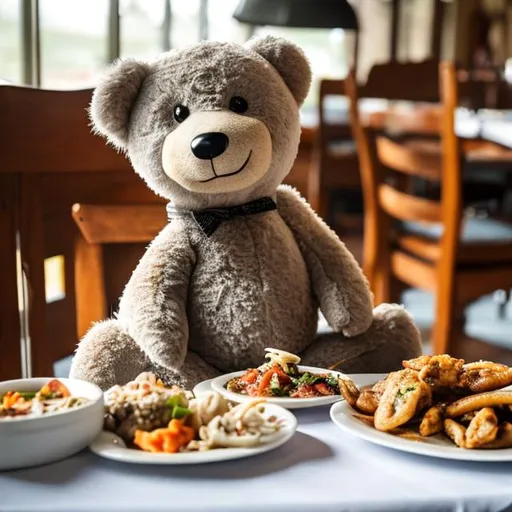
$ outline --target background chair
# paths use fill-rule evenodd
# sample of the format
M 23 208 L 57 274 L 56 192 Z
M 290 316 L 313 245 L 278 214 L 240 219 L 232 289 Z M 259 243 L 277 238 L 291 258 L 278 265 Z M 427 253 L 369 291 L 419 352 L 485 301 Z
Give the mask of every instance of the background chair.
M 454 65 L 450 63 L 443 63 L 440 69 L 440 87 L 442 98 L 442 108 L 438 123 L 432 122 L 421 131 L 425 134 L 435 128 L 439 141 L 432 139 L 390 136 L 364 125 L 364 120 L 359 110 L 357 86 L 352 76 L 347 79 L 347 90 L 351 99 L 351 118 L 359 153 L 365 204 L 365 221 L 364 268 L 375 294 L 376 303 L 393 301 L 396 297 L 396 282 L 433 292 L 436 298 L 436 322 L 433 335 L 433 352 L 438 353 L 457 353 L 456 336 L 464 320 L 464 309 L 467 304 L 481 296 L 498 289 L 512 286 L 512 226 L 492 219 L 463 218 L 464 193 L 463 178 L 463 162 L 502 165 L 511 154 L 492 144 L 461 140 L 455 133 L 455 110 L 462 98 L 472 98 L 470 91 L 474 84 L 467 80 L 459 83 Z M 439 185 L 439 198 L 418 195 L 410 185 L 410 177 Z

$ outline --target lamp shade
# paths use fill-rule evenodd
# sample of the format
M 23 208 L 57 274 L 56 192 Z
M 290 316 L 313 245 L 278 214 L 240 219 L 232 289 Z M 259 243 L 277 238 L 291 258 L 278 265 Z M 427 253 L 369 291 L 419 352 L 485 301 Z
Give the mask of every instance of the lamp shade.
M 358 24 L 356 15 L 351 5 L 345 0 L 241 0 L 237 7 L 233 16 L 240 22 L 258 26 L 265 25 L 304 28 L 340 28 L 350 30 L 358 30 Z

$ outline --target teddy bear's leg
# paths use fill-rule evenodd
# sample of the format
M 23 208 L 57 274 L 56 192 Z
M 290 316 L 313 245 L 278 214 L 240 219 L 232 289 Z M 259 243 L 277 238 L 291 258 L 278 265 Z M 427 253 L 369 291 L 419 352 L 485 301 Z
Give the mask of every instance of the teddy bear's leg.
M 147 371 L 153 372 L 164 381 L 165 385 L 178 385 L 191 390 L 198 382 L 221 375 L 218 370 L 204 361 L 199 355 L 189 351 L 182 367 L 179 371 L 172 370 L 154 365 L 128 334 L 121 327 L 117 320 L 107 320 L 94 325 L 81 341 L 71 366 L 70 377 L 89 381 L 98 385 L 101 389 L 105 390 L 116 384 L 122 385 L 132 380 L 141 373 Z
M 89 381 L 98 385 L 101 389 L 105 390 L 116 384 L 122 385 L 133 379 L 142 372 L 148 370 L 150 361 L 133 340 L 121 327 L 117 320 L 112 319 L 95 324 L 87 333 L 80 342 L 71 366 L 70 377 Z
M 339 333 L 330 333 L 319 335 L 313 343 L 301 354 L 302 364 L 307 365 L 326 368 L 335 365 L 335 369 L 347 373 L 385 373 L 399 369 L 403 360 L 418 357 L 422 352 L 420 334 L 410 315 L 402 306 L 387 304 L 382 304 L 373 310 L 373 323 L 365 333 L 348 339 Z

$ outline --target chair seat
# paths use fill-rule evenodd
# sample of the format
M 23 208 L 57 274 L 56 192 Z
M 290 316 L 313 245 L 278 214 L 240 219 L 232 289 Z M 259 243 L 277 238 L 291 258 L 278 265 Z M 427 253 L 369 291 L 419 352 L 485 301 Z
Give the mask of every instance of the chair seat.
M 458 258 L 459 263 L 482 263 L 512 261 L 512 225 L 495 219 L 470 217 L 465 219 L 461 237 L 463 250 L 459 251 Z M 442 225 L 434 224 L 426 224 L 411 222 L 402 222 L 396 240 L 398 246 L 427 260 L 435 261 L 439 259 L 441 254 L 441 248 L 439 242 L 443 229 Z

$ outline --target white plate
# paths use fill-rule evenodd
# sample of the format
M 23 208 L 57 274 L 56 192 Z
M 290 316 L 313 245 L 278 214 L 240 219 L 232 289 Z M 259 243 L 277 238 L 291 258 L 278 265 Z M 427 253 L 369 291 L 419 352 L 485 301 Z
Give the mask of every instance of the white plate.
M 294 415 L 281 407 L 271 404 L 266 404 L 266 414 L 275 416 L 283 422 L 283 426 L 278 432 L 264 438 L 263 444 L 249 448 L 231 448 L 217 449 L 201 452 L 191 452 L 171 454 L 146 452 L 141 450 L 127 448 L 123 440 L 113 433 L 104 431 L 97 437 L 89 447 L 94 453 L 102 457 L 122 462 L 138 464 L 176 465 L 191 464 L 199 464 L 223 461 L 248 457 L 260 454 L 277 448 L 289 440 L 295 433 L 297 426 L 297 421 Z
M 331 419 L 341 429 L 355 436 L 375 444 L 397 450 L 426 456 L 457 460 L 492 462 L 497 461 L 512 461 L 512 449 L 487 450 L 467 449 L 462 449 L 456 446 L 443 435 L 431 436 L 418 441 L 406 439 L 376 430 L 353 416 L 353 411 L 346 402 L 340 402 L 333 405 L 330 410 Z M 353 375 L 354 381 L 359 387 L 370 384 L 382 379 L 384 375 L 365 375 L 363 379 L 358 379 L 358 375 Z
M 287 409 L 294 409 L 314 407 L 329 405 L 342 399 L 341 395 L 334 395 L 325 397 L 303 398 L 271 397 L 265 397 L 266 402 L 278 405 Z M 224 387 L 229 380 L 244 375 L 247 371 L 238 371 L 215 378 L 210 381 L 211 389 L 219 393 L 229 400 L 236 403 L 242 403 L 254 400 L 254 397 L 243 395 L 229 391 Z M 300 372 L 309 372 L 315 374 L 322 374 L 329 373 L 335 375 L 342 376 L 340 372 L 307 366 L 297 366 Z M 203 383 L 198 385 L 198 389 L 203 389 Z

